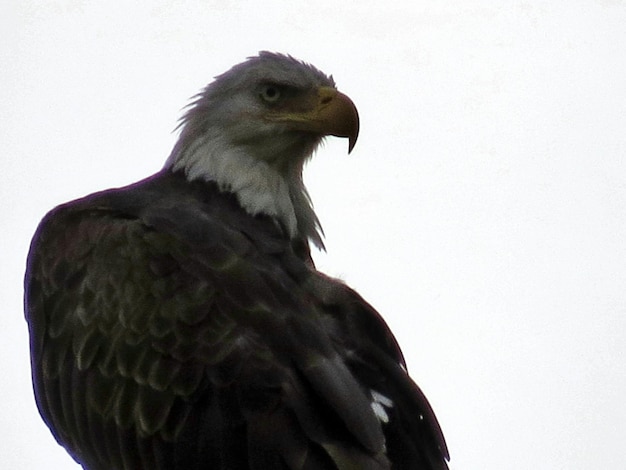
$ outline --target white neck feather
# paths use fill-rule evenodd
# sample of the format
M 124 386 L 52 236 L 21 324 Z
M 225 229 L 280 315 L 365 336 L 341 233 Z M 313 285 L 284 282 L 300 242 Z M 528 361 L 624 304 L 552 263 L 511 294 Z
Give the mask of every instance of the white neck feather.
M 265 214 L 275 218 L 282 224 L 291 238 L 301 235 L 309 239 L 320 248 L 324 248 L 320 233 L 321 229 L 300 175 L 283 175 L 268 163 L 245 153 L 245 147 L 234 147 L 218 136 L 205 135 L 196 139 L 179 153 L 174 151 L 165 165 L 175 171 L 183 171 L 189 180 L 202 180 L 215 182 L 221 190 L 234 193 L 242 207 L 251 215 Z

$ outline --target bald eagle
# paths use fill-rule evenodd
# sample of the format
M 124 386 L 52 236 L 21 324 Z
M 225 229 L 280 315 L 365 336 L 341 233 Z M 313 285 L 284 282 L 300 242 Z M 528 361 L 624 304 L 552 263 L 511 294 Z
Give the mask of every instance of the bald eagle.
M 180 137 L 161 172 L 126 187 L 101 191 L 54 208 L 41 222 L 31 243 L 25 279 L 25 313 L 29 328 L 33 385 L 39 411 L 57 441 L 87 470 L 224 469 L 447 469 L 448 451 L 440 428 L 428 401 L 409 376 L 396 340 L 378 313 L 352 289 L 314 269 L 309 246 L 323 247 L 320 225 L 302 180 L 303 165 L 326 135 L 348 137 L 350 151 L 356 142 L 360 123 L 354 102 L 336 89 L 333 78 L 289 56 L 263 52 L 220 75 L 199 94 L 182 118 Z

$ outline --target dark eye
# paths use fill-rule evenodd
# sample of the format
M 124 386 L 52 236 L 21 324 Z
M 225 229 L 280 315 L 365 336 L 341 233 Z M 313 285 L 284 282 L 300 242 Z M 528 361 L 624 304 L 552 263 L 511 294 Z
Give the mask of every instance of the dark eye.
M 269 84 L 262 87 L 260 95 L 262 99 L 267 102 L 272 103 L 276 102 L 280 98 L 281 94 L 281 90 L 278 86 Z

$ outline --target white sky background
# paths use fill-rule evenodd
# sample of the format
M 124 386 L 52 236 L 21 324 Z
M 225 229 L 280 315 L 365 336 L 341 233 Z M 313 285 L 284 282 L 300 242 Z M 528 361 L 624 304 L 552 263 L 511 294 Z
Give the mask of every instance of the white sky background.
M 100 189 L 131 183 L 160 169 L 177 136 L 171 132 L 187 100 L 214 76 L 262 49 L 291 53 L 334 75 L 340 89 L 354 99 L 362 118 L 361 135 L 352 155 L 346 156 L 347 141 L 332 138 L 307 168 L 307 182 L 326 232 L 328 253 L 315 256 L 320 268 L 345 280 L 381 311 L 402 344 L 410 370 L 431 401 L 447 438 L 454 470 L 626 468 L 626 180 L 626 4 L 622 1 L 526 1 L 286 2 L 164 1 L 138 2 L 12 1 L 0 5 L 0 140 L 2 147 L 0 182 L 2 334 L 0 344 L 0 461 L 4 468 L 43 469 L 76 468 L 39 419 L 31 392 L 26 326 L 22 311 L 22 280 L 28 244 L 40 218 L 55 205 Z

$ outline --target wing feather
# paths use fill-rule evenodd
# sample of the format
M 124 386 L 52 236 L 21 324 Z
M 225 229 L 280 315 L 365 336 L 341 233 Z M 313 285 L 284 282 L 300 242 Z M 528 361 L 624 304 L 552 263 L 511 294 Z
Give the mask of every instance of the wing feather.
M 42 221 L 31 247 L 26 278 L 26 310 L 30 328 L 35 392 L 42 415 L 59 442 L 88 469 L 239 469 L 256 468 L 313 469 L 388 469 L 384 427 L 371 406 L 370 381 L 352 358 L 372 346 L 395 364 L 404 364 L 398 347 L 378 315 L 343 285 L 320 275 L 268 217 L 249 218 L 230 196 L 167 175 L 128 188 L 101 193 L 56 209 Z M 408 380 L 399 376 L 389 380 Z

